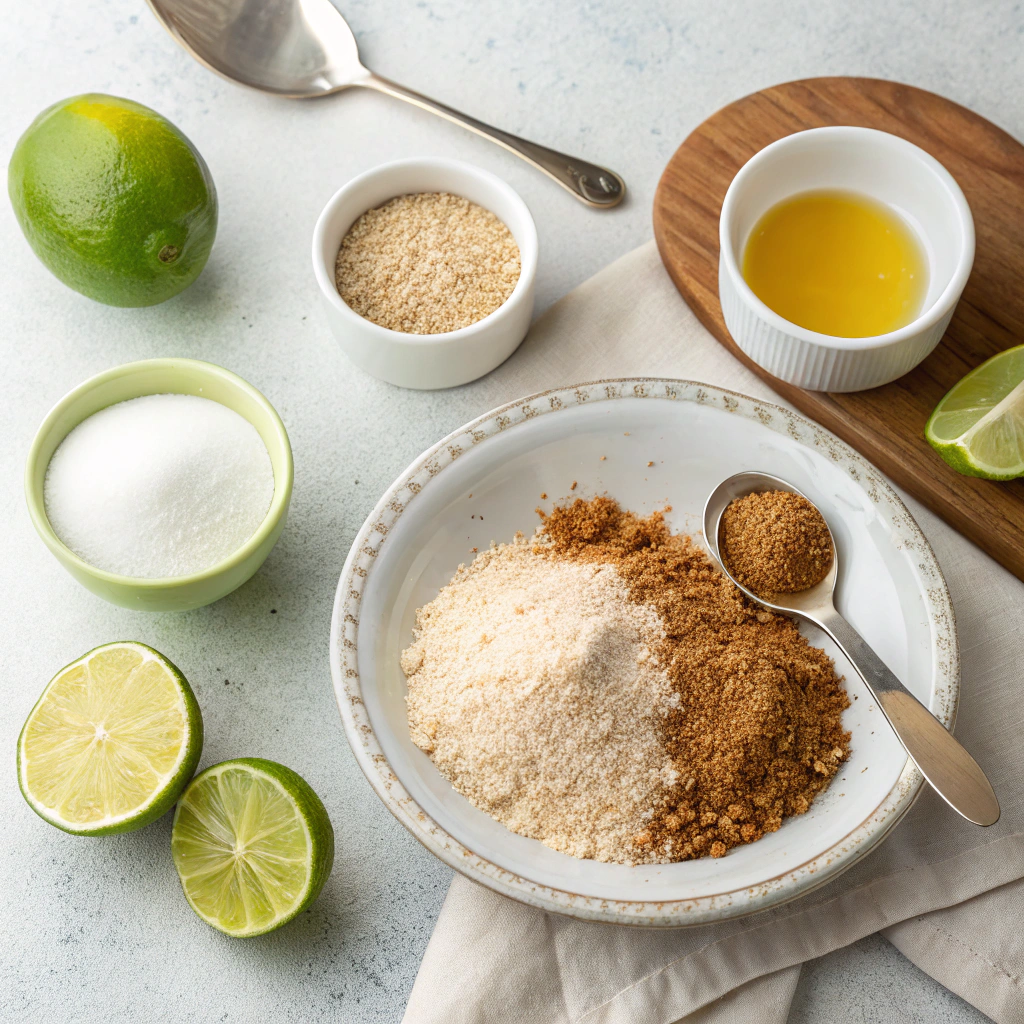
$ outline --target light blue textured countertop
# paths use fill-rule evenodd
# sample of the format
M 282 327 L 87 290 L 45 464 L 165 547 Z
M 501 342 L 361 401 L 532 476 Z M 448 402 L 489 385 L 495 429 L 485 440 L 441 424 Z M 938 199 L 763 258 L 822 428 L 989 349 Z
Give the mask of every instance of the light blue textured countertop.
M 33 258 L 6 202 L 0 202 L 0 335 L 5 369 L 0 407 L 0 591 L 3 659 L 0 680 L 0 743 L 9 767 L 0 774 L 0 1017 L 5 1021 L 369 1022 L 398 1020 L 449 881 L 449 872 L 405 833 L 370 791 L 347 750 L 331 689 L 326 638 L 335 584 L 354 533 L 384 487 L 424 447 L 480 411 L 466 389 L 428 394 L 399 391 L 356 372 L 335 347 L 322 318 L 308 260 L 311 228 L 326 199 L 348 178 L 382 161 L 416 155 L 452 155 L 490 168 L 519 190 L 535 215 L 540 235 L 539 308 L 545 307 L 607 263 L 650 237 L 650 204 L 661 169 L 684 136 L 707 115 L 734 98 L 780 81 L 826 73 L 896 78 L 948 95 L 1024 138 L 1024 8 L 1009 0 L 821 1 L 636 0 L 628 3 L 530 0 L 348 0 L 344 5 L 369 67 L 505 128 L 616 168 L 629 183 L 629 202 L 612 213 L 591 212 L 513 156 L 452 126 L 383 96 L 355 92 L 307 103 L 273 99 L 220 81 L 177 48 L 140 0 L 86 0 L 58 5 L 37 1 L 7 4 L 2 32 L 0 150 L 5 162 L 22 130 L 45 105 L 76 92 L 107 91 L 151 105 L 178 124 L 205 155 L 219 190 L 222 216 L 214 255 L 198 283 L 177 299 L 147 310 L 106 309 L 65 289 Z M 228 366 L 265 391 L 288 425 L 295 453 L 296 485 L 288 527 L 264 568 L 242 589 L 214 606 L 187 614 L 150 616 L 113 608 L 76 586 L 35 537 L 20 493 L 22 465 L 34 430 L 51 404 L 85 377 L 121 362 L 157 355 L 195 356 Z M 192 681 L 207 722 L 203 765 L 242 754 L 275 758 L 300 771 L 323 796 L 338 834 L 334 874 L 314 909 L 277 934 L 240 943 L 216 934 L 193 915 L 182 897 L 170 858 L 168 818 L 134 835 L 92 841 L 64 835 L 36 818 L 18 795 L 13 756 L 18 729 L 43 686 L 58 668 L 98 643 L 131 638 L 151 644 L 172 658 Z M 795 1022 L 971 1022 L 983 1019 L 875 936 L 806 967 L 792 1014 Z

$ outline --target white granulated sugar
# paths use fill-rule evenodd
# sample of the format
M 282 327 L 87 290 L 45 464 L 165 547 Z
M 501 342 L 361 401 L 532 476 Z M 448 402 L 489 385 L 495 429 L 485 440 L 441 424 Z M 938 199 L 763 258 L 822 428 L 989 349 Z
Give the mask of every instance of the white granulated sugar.
M 663 791 L 677 780 L 662 740 L 664 717 L 678 701 L 651 650 L 664 635 L 660 618 L 652 608 L 629 601 L 627 588 L 613 566 L 556 561 L 534 551 L 532 542 L 519 539 L 481 553 L 417 613 L 415 642 L 403 652 L 401 663 L 408 680 L 407 705 L 411 736 L 458 792 L 512 830 L 573 856 L 627 863 L 654 858 L 638 854 L 633 843 Z
M 101 410 L 74 428 L 56 450 L 47 469 L 44 490 L 46 513 L 56 534 L 70 549 L 96 568 L 131 577 L 156 578 L 190 575 L 214 566 L 246 543 L 266 517 L 274 492 L 274 474 L 268 451 L 255 428 L 242 416 L 218 402 L 190 395 L 162 394 L 136 398 Z

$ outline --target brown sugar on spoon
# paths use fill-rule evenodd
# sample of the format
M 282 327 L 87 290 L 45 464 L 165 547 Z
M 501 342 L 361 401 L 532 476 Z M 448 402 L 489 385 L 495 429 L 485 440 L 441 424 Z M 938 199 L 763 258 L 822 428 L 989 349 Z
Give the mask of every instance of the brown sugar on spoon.
M 719 548 L 723 561 L 735 579 L 752 592 L 766 597 L 776 593 L 797 593 L 815 586 L 829 574 L 834 558 L 832 539 L 826 522 L 813 504 L 802 496 L 788 491 L 777 490 L 750 494 L 731 502 L 723 512 L 719 530 Z

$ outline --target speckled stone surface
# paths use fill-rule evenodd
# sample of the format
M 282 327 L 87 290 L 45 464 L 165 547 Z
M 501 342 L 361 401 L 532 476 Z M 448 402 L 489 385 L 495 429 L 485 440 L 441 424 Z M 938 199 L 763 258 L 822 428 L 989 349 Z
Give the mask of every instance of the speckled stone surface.
M 45 105 L 76 92 L 109 91 L 152 105 L 177 123 L 204 153 L 220 191 L 221 222 L 213 259 L 195 287 L 164 305 L 145 310 L 105 309 L 63 288 L 32 256 L 6 203 L 0 203 L 0 343 L 5 361 L 0 421 L 0 598 L 3 612 L 0 739 L 10 767 L 0 778 L 0 1016 L 4 1021 L 397 1021 L 448 883 L 448 872 L 406 835 L 372 794 L 348 753 L 333 700 L 326 652 L 334 585 L 356 529 L 386 484 L 425 446 L 482 410 L 472 388 L 428 394 L 396 390 L 358 373 L 338 352 L 321 317 L 307 252 L 313 223 L 326 198 L 351 176 L 387 159 L 428 154 L 461 157 L 495 171 L 520 191 L 535 215 L 540 233 L 539 307 L 546 306 L 605 264 L 650 237 L 650 204 L 660 170 L 684 135 L 711 111 L 744 93 L 782 80 L 820 74 L 867 74 L 901 79 L 944 93 L 1024 137 L 1024 13 L 1019 2 L 862 2 L 612 2 L 350 0 L 344 6 L 371 68 L 507 128 L 615 167 L 631 187 L 628 203 L 612 213 L 593 213 L 500 149 L 385 97 L 359 93 L 301 103 L 270 98 L 222 82 L 178 50 L 140 0 L 83 0 L 76 4 L 18 3 L 4 8 L 0 149 L 6 161 L 20 132 Z M 22 462 L 40 418 L 61 395 L 89 375 L 127 360 L 179 354 L 219 362 L 248 378 L 274 401 L 291 432 L 297 484 L 287 530 L 260 574 L 228 599 L 189 614 L 148 616 L 110 607 L 75 585 L 34 536 L 21 497 Z M 168 819 L 132 836 L 79 840 L 47 827 L 20 799 L 12 766 L 15 736 L 40 690 L 58 668 L 100 642 L 137 638 L 167 653 L 191 679 L 207 721 L 204 765 L 241 754 L 275 758 L 300 771 L 325 799 L 339 838 L 334 874 L 313 910 L 278 934 L 238 943 L 213 932 L 192 914 L 180 893 L 170 857 Z M 919 973 L 881 939 L 869 939 L 806 968 L 794 1007 L 795 1022 L 973 1021 L 982 1017 Z

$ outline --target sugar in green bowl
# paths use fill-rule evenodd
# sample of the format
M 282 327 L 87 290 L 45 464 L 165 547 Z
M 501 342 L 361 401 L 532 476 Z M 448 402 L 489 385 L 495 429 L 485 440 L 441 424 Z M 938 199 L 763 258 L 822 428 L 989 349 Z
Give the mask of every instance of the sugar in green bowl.
M 250 578 L 265 561 L 283 530 L 293 487 L 293 459 L 286 429 L 274 407 L 258 390 L 237 375 L 214 364 L 191 359 L 161 358 L 130 363 L 105 371 L 85 381 L 57 403 L 44 420 L 36 434 L 29 453 L 25 476 L 26 499 L 32 522 L 45 544 L 72 576 L 92 592 L 119 606 L 148 611 L 182 611 L 207 605 L 231 593 Z M 181 577 L 151 578 L 127 577 L 99 569 L 79 557 L 59 539 L 47 517 L 44 499 L 44 482 L 49 461 L 65 437 L 79 424 L 100 410 L 127 400 L 154 394 L 184 394 L 215 400 L 242 416 L 255 427 L 269 454 L 274 475 L 274 494 L 265 519 L 247 542 L 226 559 L 201 572 Z

